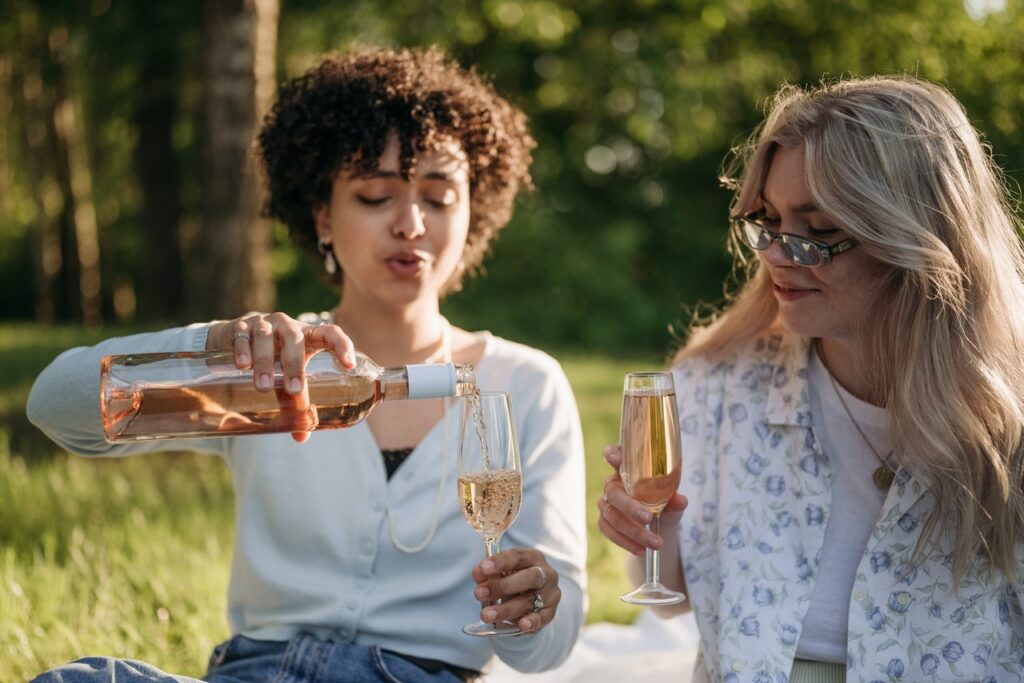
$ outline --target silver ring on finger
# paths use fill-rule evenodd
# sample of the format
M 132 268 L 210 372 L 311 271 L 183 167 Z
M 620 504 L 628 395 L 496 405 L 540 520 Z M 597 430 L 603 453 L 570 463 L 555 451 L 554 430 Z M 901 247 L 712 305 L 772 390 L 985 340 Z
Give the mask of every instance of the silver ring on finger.
M 232 337 L 232 341 L 235 342 L 242 340 L 249 342 L 252 340 L 248 332 L 239 331 L 235 333 Z
M 536 591 L 532 606 L 532 612 L 536 613 L 545 607 L 544 601 L 539 592 Z
M 540 583 L 535 590 L 540 590 L 545 586 L 547 581 L 547 577 L 546 572 L 542 566 L 536 565 L 533 567 L 538 570 L 540 574 Z

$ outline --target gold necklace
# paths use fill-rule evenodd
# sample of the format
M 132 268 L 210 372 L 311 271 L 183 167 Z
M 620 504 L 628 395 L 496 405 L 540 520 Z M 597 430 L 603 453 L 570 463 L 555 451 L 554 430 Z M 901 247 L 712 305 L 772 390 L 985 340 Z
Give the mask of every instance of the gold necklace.
M 394 515 L 386 492 L 384 503 L 389 535 L 392 545 L 403 554 L 414 554 L 420 552 L 428 546 L 436 534 L 439 525 L 441 509 L 443 505 L 447 480 L 447 464 L 449 444 L 449 410 L 451 406 L 451 398 L 443 398 L 441 424 L 442 434 L 440 474 L 438 488 L 432 512 L 431 524 L 425 536 L 416 545 L 407 545 L 398 539 L 395 530 Z M 439 350 L 423 362 L 427 363 L 444 362 L 449 363 L 453 362 L 453 346 L 451 325 L 445 317 L 441 316 L 442 327 Z M 336 322 L 333 310 L 327 322 Z
M 409 554 L 415 554 L 425 549 L 433 539 L 439 526 L 440 514 L 444 499 L 447 480 L 447 459 L 449 444 L 449 434 L 448 415 L 451 402 L 451 398 L 443 398 L 441 424 L 442 431 L 441 460 L 439 484 L 432 513 L 431 525 L 424 537 L 416 545 L 407 545 L 398 539 L 395 530 L 394 517 L 389 500 L 385 497 L 385 507 L 388 524 L 389 536 L 393 546 L 402 553 Z M 441 362 L 452 363 L 453 350 L 451 327 L 447 319 L 441 316 L 442 330 L 439 355 L 436 353 L 427 359 L 426 363 Z
M 825 367 L 826 371 L 829 377 L 832 386 L 845 412 L 855 428 L 868 447 L 871 452 L 881 464 L 872 474 L 872 479 L 877 488 L 881 490 L 887 490 L 893 483 L 896 473 L 887 460 L 893 454 L 892 450 L 883 458 L 875 448 L 851 413 L 839 388 L 832 373 Z M 819 358 L 822 356 L 819 351 Z

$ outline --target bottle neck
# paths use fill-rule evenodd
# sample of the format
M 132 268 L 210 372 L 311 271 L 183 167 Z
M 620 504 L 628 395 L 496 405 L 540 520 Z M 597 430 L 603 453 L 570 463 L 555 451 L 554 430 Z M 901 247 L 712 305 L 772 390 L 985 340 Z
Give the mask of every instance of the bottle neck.
M 466 364 L 453 364 L 445 363 L 384 368 L 379 377 L 382 400 L 387 400 L 452 397 L 475 393 L 477 388 L 473 366 Z
M 478 393 L 478 388 L 475 376 L 475 370 L 473 366 L 469 364 L 455 364 L 456 382 L 456 389 L 455 396 L 472 395 Z
M 400 367 L 384 368 L 379 378 L 382 400 L 394 400 L 407 399 L 409 390 L 408 374 L 405 366 Z

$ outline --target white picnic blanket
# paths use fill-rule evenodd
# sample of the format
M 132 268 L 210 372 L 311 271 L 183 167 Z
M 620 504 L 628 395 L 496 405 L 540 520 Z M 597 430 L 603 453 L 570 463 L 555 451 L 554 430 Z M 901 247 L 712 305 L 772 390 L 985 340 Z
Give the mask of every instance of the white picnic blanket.
M 660 619 L 648 611 L 644 611 L 631 626 L 606 623 L 597 623 L 586 626 L 569 658 L 558 669 L 540 674 L 524 674 L 516 672 L 499 661 L 492 671 L 483 679 L 488 683 L 625 683 L 629 681 L 653 680 L 677 683 L 686 683 L 690 681 L 699 643 L 696 625 L 692 612 L 667 620 Z

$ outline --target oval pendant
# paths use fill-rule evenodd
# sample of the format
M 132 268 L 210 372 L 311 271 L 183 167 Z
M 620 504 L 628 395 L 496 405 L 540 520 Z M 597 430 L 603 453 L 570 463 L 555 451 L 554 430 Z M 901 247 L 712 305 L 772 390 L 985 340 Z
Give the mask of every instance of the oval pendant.
M 876 486 L 882 490 L 888 489 L 892 484 L 895 478 L 895 473 L 892 469 L 885 465 L 881 465 L 873 472 L 873 480 Z

